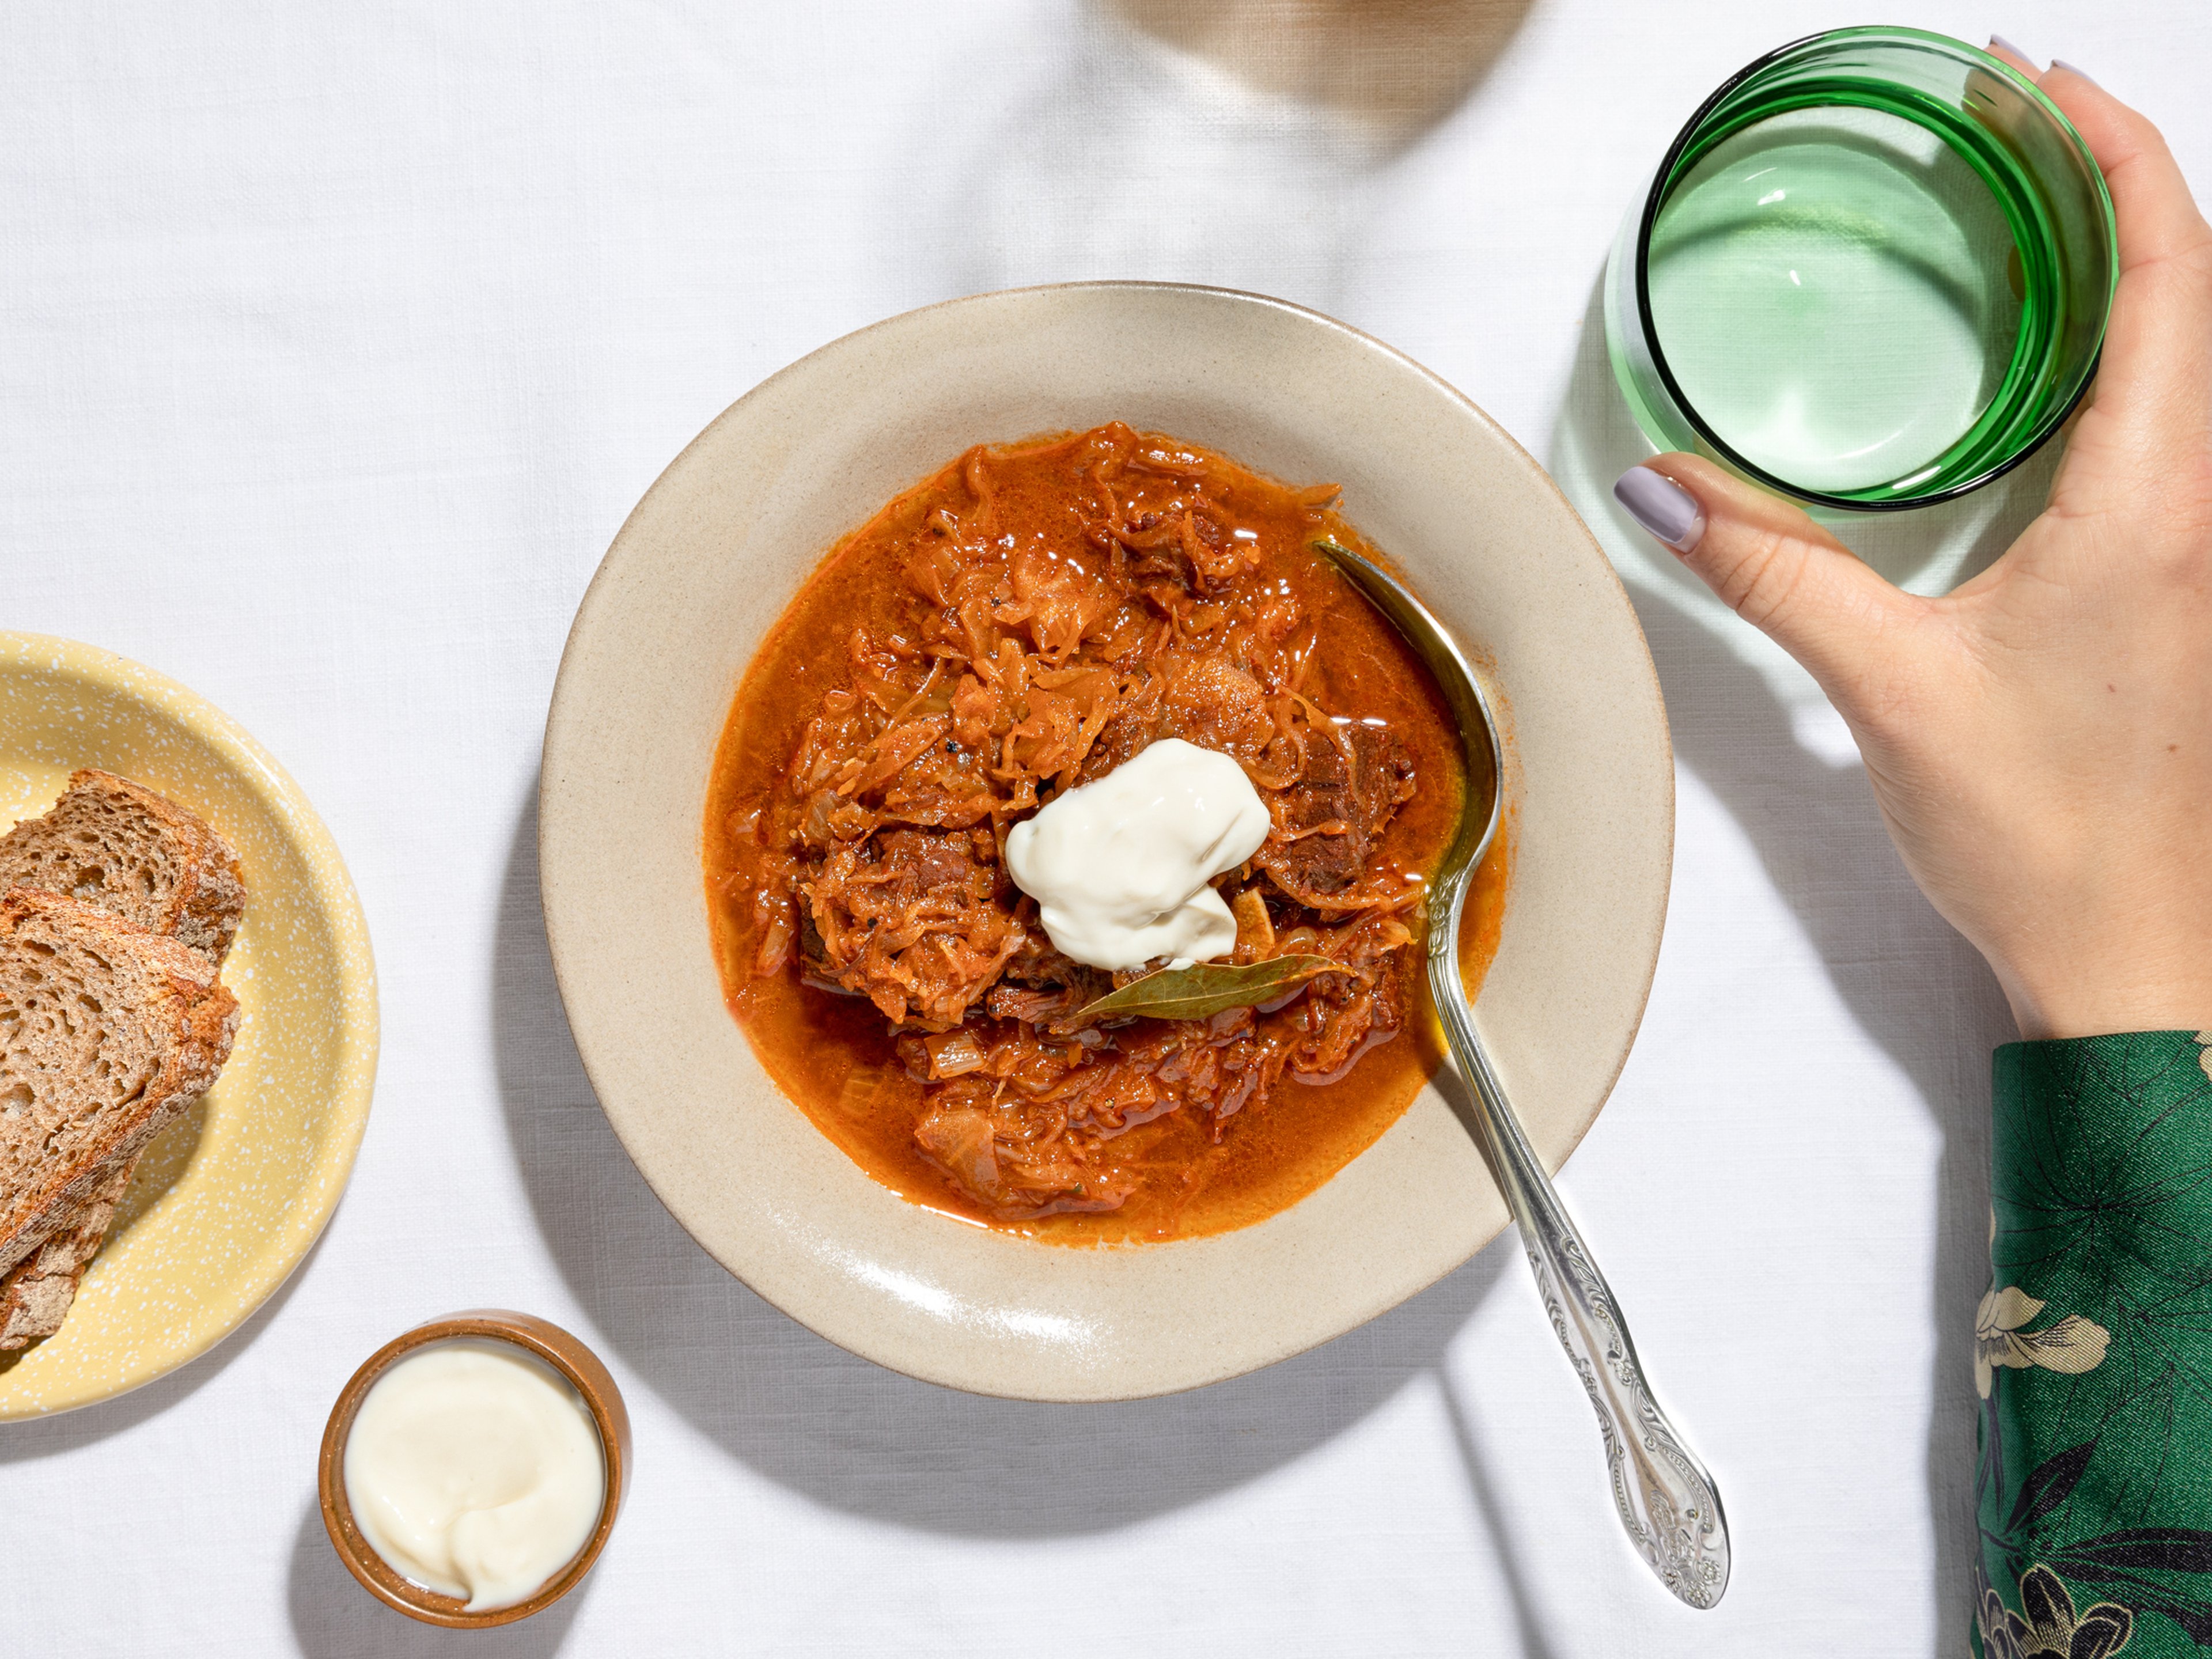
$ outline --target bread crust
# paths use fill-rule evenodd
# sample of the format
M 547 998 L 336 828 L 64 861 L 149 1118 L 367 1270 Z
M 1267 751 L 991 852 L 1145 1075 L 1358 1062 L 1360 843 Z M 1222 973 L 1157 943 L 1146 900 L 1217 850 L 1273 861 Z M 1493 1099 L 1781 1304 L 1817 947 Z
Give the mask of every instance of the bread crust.
M 70 1310 L 86 1270 L 103 1243 L 117 1209 L 128 1189 L 139 1160 L 134 1156 L 106 1168 L 84 1204 L 41 1245 L 0 1279 L 0 1352 L 17 1350 L 58 1330 Z
M 62 796 L 46 814 L 18 823 L 0 838 L 0 883 L 76 896 L 157 934 L 172 935 L 186 945 L 205 952 L 218 968 L 234 940 L 244 912 L 246 896 L 235 850 L 200 817 L 134 781 L 94 768 L 74 771 Z M 141 895 L 130 891 L 115 871 L 86 890 L 77 890 L 70 866 L 85 862 L 92 849 L 57 844 L 70 827 L 107 811 L 142 817 L 158 827 L 158 845 L 173 870 L 173 884 L 165 894 Z
M 27 1190 L 9 1193 L 0 1203 L 0 1273 L 11 1269 L 68 1225 L 121 1162 L 135 1160 L 146 1144 L 206 1092 L 229 1054 L 238 1021 L 237 1000 L 219 982 L 209 956 L 175 939 L 149 933 L 74 898 L 16 886 L 0 897 L 0 950 L 21 938 L 46 936 L 132 957 L 145 970 L 153 1004 L 140 1014 L 161 1028 L 158 1070 L 137 1099 L 113 1111 L 76 1158 Z
M 75 772 L 54 807 L 0 836 L 0 884 L 64 893 L 154 933 L 174 934 L 220 964 L 242 919 L 246 896 L 234 849 L 196 814 L 131 780 L 90 767 Z M 48 1238 L 0 1275 L 0 1352 L 18 1348 L 58 1330 L 132 1179 L 140 1156 L 135 1151 L 105 1165 L 83 1205 L 52 1218 Z

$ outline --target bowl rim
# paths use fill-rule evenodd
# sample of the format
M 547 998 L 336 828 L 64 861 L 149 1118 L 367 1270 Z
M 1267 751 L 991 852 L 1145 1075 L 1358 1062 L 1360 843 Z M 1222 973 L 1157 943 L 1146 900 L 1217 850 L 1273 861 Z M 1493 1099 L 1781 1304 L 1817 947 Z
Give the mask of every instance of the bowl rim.
M 121 1381 L 60 1391 L 58 1397 L 27 1406 L 0 1406 L 0 1422 L 49 1417 L 118 1398 L 199 1358 L 234 1332 L 281 1287 L 308 1255 L 334 1213 L 347 1187 L 373 1105 L 380 1021 L 373 948 L 365 914 L 336 841 L 301 787 L 260 743 L 214 703 L 165 673 L 101 647 L 64 637 L 18 630 L 0 630 L 0 675 L 26 671 L 76 678 L 124 702 L 144 705 L 214 750 L 281 823 L 306 866 L 315 908 L 330 925 L 335 945 L 331 1002 L 336 1011 L 335 1072 L 341 1081 L 325 1098 L 323 1110 L 331 1133 L 325 1155 L 276 1226 L 282 1247 L 262 1256 L 281 1265 L 236 1281 L 241 1290 L 229 1319 L 185 1352 L 165 1357 L 148 1368 L 131 1370 Z
M 821 343 L 744 390 L 675 453 L 625 517 L 578 604 L 549 704 L 538 793 L 540 896 L 554 975 L 598 1102 L 640 1175 L 693 1242 L 766 1302 L 825 1340 L 881 1365 L 927 1382 L 980 1395 L 1061 1403 L 1093 1403 L 1155 1397 L 1247 1375 L 1347 1332 L 1426 1288 L 1485 1247 L 1507 1223 L 1504 1214 L 1464 1253 L 1395 1279 L 1386 1298 L 1365 1297 L 1323 1334 L 1286 1336 L 1204 1358 L 1149 1362 L 1165 1376 L 1102 1382 L 1056 1374 L 1049 1382 L 1006 1380 L 948 1354 L 907 1351 L 832 1314 L 816 1288 L 803 1289 L 781 1264 L 766 1279 L 711 1244 L 641 1153 L 601 1079 L 607 1033 L 578 1017 L 589 953 L 572 934 L 563 912 L 573 860 L 565 845 L 578 834 L 564 765 L 587 722 L 583 681 L 602 641 L 594 637 L 618 615 L 635 577 L 624 556 L 697 459 L 756 404 L 772 404 L 773 390 L 823 368 L 823 359 L 941 313 L 1052 295 L 1152 296 L 1231 303 L 1313 327 L 1383 361 L 1447 404 L 1513 463 L 1516 477 L 1542 498 L 1586 562 L 1588 578 L 1618 607 L 1636 642 L 1623 673 L 1651 716 L 1652 892 L 1649 951 L 1639 950 L 1633 992 L 1622 1000 L 1623 1036 L 1588 1109 L 1552 1132 L 1565 1138 L 1546 1164 L 1556 1170 L 1582 1142 L 1618 1083 L 1653 989 L 1669 887 L 1675 829 L 1673 748 L 1656 671 L 1620 574 L 1559 483 L 1517 440 L 1462 390 L 1401 349 L 1343 320 L 1277 296 L 1213 285 L 1152 280 L 1076 280 L 957 296 L 895 313 Z M 1356 1158 L 1322 1188 L 1261 1223 L 1229 1234 L 1135 1247 L 1158 1255 L 1213 1249 L 1224 1239 L 1273 1224 L 1314 1200 L 1361 1161 Z M 1519 773 L 1510 696 L 1500 708 L 1509 735 L 1509 781 Z M 1009 1241 L 1058 1255 L 1082 1254 L 1029 1241 Z M 739 681 L 734 678 L 716 711 L 722 717 Z M 1009 430 L 996 441 L 1015 441 L 1030 433 Z M 812 550 L 817 564 L 837 537 Z M 1509 798 L 1508 816 L 1517 818 L 1521 802 Z M 1376 1146 L 1405 1130 L 1402 1119 Z
M 319 1445 L 317 1493 L 322 1518 L 335 1552 L 356 1580 L 382 1602 L 424 1623 L 451 1628 L 486 1628 L 513 1623 L 544 1610 L 574 1590 L 594 1565 L 611 1535 L 624 1496 L 632 1451 L 631 1425 L 620 1389 L 598 1355 L 574 1334 L 541 1317 L 510 1310 L 487 1308 L 464 1310 L 422 1322 L 386 1342 L 358 1366 L 334 1402 Z M 528 1599 L 503 1607 L 469 1613 L 461 1600 L 417 1586 L 389 1566 L 361 1530 L 351 1510 L 343 1474 L 343 1454 L 353 1425 L 369 1390 L 398 1360 L 432 1345 L 465 1339 L 508 1342 L 550 1366 L 574 1388 L 590 1412 L 603 1454 L 606 1480 L 599 1519 L 590 1537 L 574 1557 Z

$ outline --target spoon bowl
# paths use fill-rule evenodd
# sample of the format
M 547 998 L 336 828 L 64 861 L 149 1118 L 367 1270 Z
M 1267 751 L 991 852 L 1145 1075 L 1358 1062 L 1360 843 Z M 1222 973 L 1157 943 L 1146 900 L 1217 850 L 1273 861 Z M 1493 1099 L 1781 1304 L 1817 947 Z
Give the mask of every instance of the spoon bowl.
M 1394 627 L 1421 658 L 1446 702 L 1463 742 L 1467 773 L 1464 804 L 1457 828 L 1432 880 L 1432 893 L 1454 892 L 1454 933 L 1469 878 L 1494 842 L 1502 820 L 1504 761 L 1498 725 L 1480 678 L 1452 635 L 1408 589 L 1376 562 L 1333 541 L 1323 538 L 1313 544 Z

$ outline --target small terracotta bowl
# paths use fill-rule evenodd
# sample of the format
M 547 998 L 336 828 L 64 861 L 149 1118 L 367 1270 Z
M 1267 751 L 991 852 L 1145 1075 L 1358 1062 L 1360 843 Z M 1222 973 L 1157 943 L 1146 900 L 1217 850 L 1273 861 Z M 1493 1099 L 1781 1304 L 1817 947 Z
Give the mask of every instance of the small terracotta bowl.
M 456 1628 L 486 1628 L 514 1622 L 542 1611 L 570 1592 L 591 1570 L 611 1532 L 625 1492 L 632 1434 L 625 1405 L 611 1375 L 593 1352 L 574 1335 L 541 1318 L 507 1310 L 463 1311 L 416 1327 L 377 1350 L 353 1375 L 331 1410 L 322 1442 L 319 1468 L 319 1504 L 326 1529 L 341 1561 L 371 1595 L 422 1623 Z M 396 1361 L 424 1346 L 459 1338 L 509 1341 L 553 1368 L 575 1389 L 593 1418 L 605 1459 L 605 1496 L 598 1524 L 580 1552 L 534 1595 L 513 1606 L 471 1613 L 463 1600 L 425 1589 L 401 1577 L 385 1562 L 357 1526 L 346 1494 L 343 1457 L 353 1423 L 369 1389 Z

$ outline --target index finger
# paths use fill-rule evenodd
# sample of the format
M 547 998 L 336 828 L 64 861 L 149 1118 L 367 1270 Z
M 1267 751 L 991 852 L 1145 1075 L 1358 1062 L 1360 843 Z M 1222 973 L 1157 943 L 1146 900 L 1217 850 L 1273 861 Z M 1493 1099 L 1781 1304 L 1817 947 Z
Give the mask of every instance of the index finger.
M 2038 82 L 2075 125 L 2105 176 L 2114 204 L 2120 271 L 2092 408 L 2129 434 L 2124 449 L 2156 468 L 2174 442 L 2201 442 L 2212 416 L 2212 234 L 2164 137 L 2150 121 L 2072 69 L 2056 64 Z
M 2039 77 L 2039 85 L 2075 126 L 2103 173 L 2113 199 L 2118 226 L 2119 261 L 2123 274 L 2171 260 L 2212 258 L 2212 234 L 2163 136 L 2152 122 L 2066 64 L 2056 64 Z

